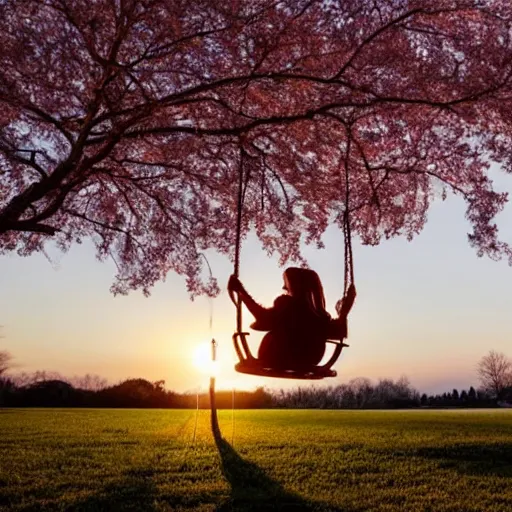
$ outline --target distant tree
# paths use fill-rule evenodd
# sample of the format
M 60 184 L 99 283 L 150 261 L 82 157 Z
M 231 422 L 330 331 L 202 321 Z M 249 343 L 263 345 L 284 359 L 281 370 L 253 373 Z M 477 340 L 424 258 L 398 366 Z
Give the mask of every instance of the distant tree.
M 470 386 L 468 393 L 468 400 L 472 402 L 476 401 L 477 397 L 477 394 L 475 388 L 472 386 Z
M 12 356 L 9 352 L 5 351 L 0 351 L 0 377 L 8 371 L 12 366 Z
M 130 407 L 142 407 L 146 408 L 153 407 L 167 407 L 171 405 L 175 393 L 167 393 L 161 385 L 162 381 L 158 381 L 156 385 L 145 379 L 136 378 L 132 379 L 128 379 L 118 384 L 102 390 L 98 394 L 100 402 L 105 406 Z
M 70 382 L 75 388 L 83 390 L 92 391 L 98 391 L 104 389 L 108 386 L 108 381 L 104 378 L 97 375 L 87 374 L 82 377 L 78 376 L 71 378 Z
M 452 399 L 455 400 L 459 400 L 459 393 L 457 389 L 453 389 L 451 396 Z
M 477 391 L 477 396 L 476 403 L 480 406 L 484 407 L 489 406 L 493 406 L 496 404 L 496 400 L 499 399 L 499 396 L 496 396 L 494 392 L 491 390 L 483 388 L 479 388 Z
M 342 385 L 340 390 L 338 402 L 342 408 L 357 408 L 357 399 L 354 391 L 350 385 Z
M 466 390 L 462 390 L 460 394 L 460 400 L 463 402 L 467 402 L 468 400 L 468 392 Z
M 392 408 L 418 406 L 420 402 L 420 394 L 411 386 L 410 381 L 406 376 L 402 376 L 396 381 L 389 379 L 380 379 L 374 387 L 370 402 L 367 406 L 382 407 L 388 407 Z
M 54 407 L 77 406 L 81 405 L 81 393 L 73 388 L 69 383 L 61 380 L 48 380 L 46 381 L 39 381 L 24 388 L 20 392 L 19 401 L 19 405 L 27 406 L 46 407 Z
M 511 384 L 510 379 L 512 368 L 512 362 L 505 354 L 491 350 L 488 354 L 481 359 L 477 366 L 477 369 L 481 384 L 483 389 L 491 393 L 495 398 L 499 396 L 502 390 Z
M 13 405 L 13 397 L 16 391 L 16 386 L 12 380 L 4 376 L 5 377 L 0 377 L 0 407 L 3 407 Z
M 358 377 L 351 380 L 348 384 L 352 390 L 356 403 L 356 408 L 365 408 L 370 401 L 371 401 L 374 390 L 372 385 L 371 380 L 365 377 Z
M 509 403 L 507 404 L 512 404 L 512 385 L 503 389 L 501 393 L 499 398 L 503 401 Z
M 273 406 L 274 404 L 278 406 L 270 392 L 266 391 L 263 387 L 259 387 L 252 391 L 236 391 L 235 394 L 234 408 L 239 409 L 268 408 Z M 216 404 L 219 409 L 231 409 L 233 406 L 233 392 L 219 390 L 216 394 Z M 306 403 L 310 403 L 310 407 L 315 407 L 315 395 L 314 390 L 308 389 L 302 395 L 303 401 L 296 404 L 298 408 L 302 406 Z M 209 408 L 209 400 L 204 400 L 205 405 Z M 285 406 L 284 402 L 281 406 Z
M 52 372 L 43 370 L 41 371 L 36 371 L 32 373 L 24 372 L 18 373 L 20 374 L 15 374 L 11 377 L 17 387 L 24 387 L 29 386 L 35 384 L 39 382 L 54 381 L 60 381 L 69 383 L 67 379 L 57 372 Z
M 399 234 L 411 238 L 424 227 L 433 198 L 452 192 L 464 199 L 472 229 L 469 239 L 480 255 L 512 258 L 511 248 L 500 239 L 493 220 L 507 202 L 506 194 L 495 191 L 487 169 L 495 161 L 508 171 L 512 168 L 512 39 L 509 35 L 512 4 L 504 0 L 280 0 L 191 0 L 184 2 L 157 0 L 0 0 L 0 253 L 15 252 L 24 255 L 39 251 L 50 238 L 63 250 L 89 237 L 94 243 L 100 259 L 113 258 L 118 266 L 114 292 L 149 288 L 171 270 L 187 277 L 188 288 L 194 293 L 216 293 L 216 282 L 202 280 L 202 254 L 207 247 L 231 255 L 235 236 L 237 177 L 243 167 L 247 180 L 243 234 L 253 227 L 268 252 L 279 252 L 283 261 L 300 259 L 301 239 L 318 243 L 331 220 L 342 225 L 345 193 L 340 171 L 349 171 L 352 228 L 367 245 Z
M 165 380 L 158 380 L 153 383 L 153 386 L 156 391 L 164 391 L 165 389 Z
M 34 382 L 35 382 L 35 378 L 34 380 L 33 376 L 34 375 L 27 372 L 22 372 L 16 374 L 12 376 L 12 379 L 16 386 L 20 388 L 29 385 Z
M 272 402 L 272 398 L 270 392 L 262 386 L 258 386 L 253 393 L 253 401 L 254 407 L 262 408 L 271 406 Z
M 429 400 L 426 394 L 424 392 L 421 396 L 420 401 L 421 405 L 424 406 L 428 405 L 428 402 Z

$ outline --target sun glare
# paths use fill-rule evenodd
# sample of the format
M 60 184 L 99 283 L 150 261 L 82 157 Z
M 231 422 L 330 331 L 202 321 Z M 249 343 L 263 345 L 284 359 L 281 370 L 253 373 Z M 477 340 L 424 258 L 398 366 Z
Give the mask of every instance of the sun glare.
M 209 375 L 214 376 L 218 375 L 219 371 L 219 361 L 212 361 L 211 343 L 204 342 L 196 346 L 194 352 L 193 359 L 193 363 L 196 368 L 203 373 Z

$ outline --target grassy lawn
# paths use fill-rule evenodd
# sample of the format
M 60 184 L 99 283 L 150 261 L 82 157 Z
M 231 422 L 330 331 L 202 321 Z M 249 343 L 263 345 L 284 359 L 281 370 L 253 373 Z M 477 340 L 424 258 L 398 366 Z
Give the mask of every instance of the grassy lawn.
M 219 411 L 219 419 L 224 441 L 216 444 L 211 433 L 208 411 L 200 411 L 196 421 L 196 411 L 186 410 L 0 410 L 0 510 L 90 510 L 311 510 L 366 511 L 457 511 L 512 512 L 512 411 L 500 410 L 460 411 L 235 411 L 234 432 L 231 411 Z

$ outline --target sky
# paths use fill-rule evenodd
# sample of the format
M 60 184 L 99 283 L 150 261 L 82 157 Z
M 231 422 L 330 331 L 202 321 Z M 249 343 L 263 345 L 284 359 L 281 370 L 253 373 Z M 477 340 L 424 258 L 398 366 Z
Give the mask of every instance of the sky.
M 228 259 L 215 254 L 209 256 L 212 271 L 223 288 L 221 295 L 212 300 L 202 297 L 191 301 L 185 287 L 184 279 L 174 274 L 155 286 L 149 299 L 137 292 L 115 297 L 108 291 L 116 271 L 112 262 L 97 262 L 92 244 L 84 243 L 63 254 L 49 248 L 50 261 L 42 253 L 23 258 L 13 254 L 0 257 L 0 350 L 8 350 L 14 358 L 15 372 L 55 371 L 66 377 L 96 373 L 113 384 L 127 378 L 143 378 L 153 381 L 165 379 L 167 388 L 180 392 L 206 390 L 209 380 L 208 372 L 197 363 L 197 354 L 208 349 L 212 336 L 217 340 L 219 364 L 217 382 L 218 389 L 289 388 L 306 383 L 238 374 L 232 369 L 236 359 L 231 340 L 235 322 L 235 311 L 224 289 L 233 266 Z M 512 357 L 512 269 L 507 262 L 480 258 L 466 240 L 470 227 L 465 218 L 465 205 L 461 199 L 450 195 L 447 200 L 433 203 L 425 229 L 411 243 L 403 238 L 388 239 L 375 247 L 361 246 L 355 237 L 353 244 L 357 299 L 349 319 L 349 344 L 335 366 L 339 376 L 312 385 L 336 385 L 358 377 L 397 379 L 405 375 L 420 392 L 435 393 L 478 386 L 476 363 L 492 349 Z M 256 238 L 251 236 L 244 244 L 242 252 L 241 279 L 249 291 L 261 304 L 270 306 L 282 287 L 282 268 L 262 250 Z M 343 289 L 343 236 L 336 228 L 330 228 L 324 238 L 326 248 L 304 247 L 309 266 L 318 272 L 323 282 L 328 308 L 332 314 Z M 502 239 L 512 244 L 512 209 L 510 205 L 496 218 Z M 512 176 L 498 173 L 495 182 L 497 189 L 512 192 Z M 250 338 L 254 353 L 263 333 L 252 332 Z M 251 322 L 250 314 L 245 312 L 246 326 Z M 214 324 L 209 328 L 210 312 Z

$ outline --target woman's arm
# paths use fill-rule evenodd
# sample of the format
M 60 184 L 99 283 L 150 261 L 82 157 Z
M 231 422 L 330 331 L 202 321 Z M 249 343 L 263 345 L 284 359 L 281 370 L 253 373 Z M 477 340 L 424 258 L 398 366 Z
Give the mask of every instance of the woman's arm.
M 268 322 L 271 316 L 271 309 L 264 307 L 257 303 L 247 291 L 244 288 L 243 291 L 239 294 L 240 298 L 247 308 L 257 321 Z
M 247 308 L 254 317 L 256 321 L 266 324 L 270 323 L 272 318 L 272 309 L 266 308 L 257 303 L 247 291 L 238 278 L 232 275 L 228 283 L 228 290 L 237 294 L 242 302 L 246 305 Z
M 330 320 L 328 328 L 328 339 L 334 339 L 342 341 L 344 339 L 348 336 L 348 331 L 347 318 L 356 298 L 356 291 L 355 287 L 352 283 L 348 288 L 346 296 L 337 303 L 336 310 L 338 314 L 337 318 Z
M 338 317 L 338 318 L 330 320 L 328 324 L 327 333 L 327 339 L 332 340 L 339 340 L 341 341 L 347 337 L 348 335 L 347 317 Z
M 352 283 L 348 288 L 346 296 L 339 300 L 336 306 L 336 310 L 338 314 L 338 319 L 342 319 L 347 317 L 354 303 L 356 296 L 356 291 L 355 287 Z

